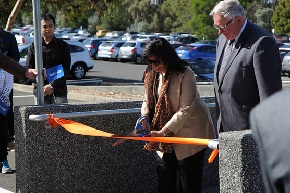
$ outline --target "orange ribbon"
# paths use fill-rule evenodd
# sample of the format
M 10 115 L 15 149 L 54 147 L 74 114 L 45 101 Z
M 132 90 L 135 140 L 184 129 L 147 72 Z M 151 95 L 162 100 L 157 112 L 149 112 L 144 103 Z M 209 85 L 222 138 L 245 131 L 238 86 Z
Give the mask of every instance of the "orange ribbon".
M 59 124 L 61 126 L 71 133 L 82 135 L 94 136 L 103 137 L 113 138 L 126 139 L 142 141 L 159 142 L 167 143 L 182 144 L 187 144 L 196 145 L 207 146 L 210 139 L 192 138 L 170 137 L 146 137 L 130 136 L 126 136 L 118 135 L 102 131 L 77 122 L 60 118 L 54 118 L 52 114 L 50 114 L 50 117 L 48 121 L 51 126 L 56 128 Z M 214 149 L 209 159 L 209 163 L 213 161 L 216 156 L 218 152 L 218 149 L 216 152 Z

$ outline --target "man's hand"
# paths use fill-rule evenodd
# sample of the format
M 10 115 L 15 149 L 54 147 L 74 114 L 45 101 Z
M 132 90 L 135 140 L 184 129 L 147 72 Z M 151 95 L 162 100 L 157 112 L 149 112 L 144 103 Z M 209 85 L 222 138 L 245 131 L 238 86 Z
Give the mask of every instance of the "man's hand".
M 44 94 L 47 95 L 51 95 L 54 91 L 53 87 L 49 84 L 47 86 L 46 84 L 43 88 Z
M 36 77 L 38 73 L 36 69 L 28 69 L 25 73 L 26 78 L 32 79 L 36 79 Z

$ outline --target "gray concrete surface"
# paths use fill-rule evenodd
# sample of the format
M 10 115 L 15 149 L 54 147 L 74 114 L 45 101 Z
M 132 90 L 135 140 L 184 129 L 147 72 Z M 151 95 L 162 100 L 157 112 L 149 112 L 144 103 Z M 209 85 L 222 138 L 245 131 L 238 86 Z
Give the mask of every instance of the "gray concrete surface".
M 144 85 L 122 86 L 83 86 L 69 85 L 69 91 L 68 95 L 69 101 L 72 99 L 90 103 L 91 102 L 112 102 L 128 100 L 131 101 L 141 101 L 144 93 Z M 0 175 L 0 189 L 1 193 L 5 190 L 4 189 L 15 193 L 16 187 L 16 175 L 15 170 L 16 172 L 15 159 L 15 152 L 9 152 L 8 159 L 11 167 L 14 173 L 9 175 Z M 199 88 L 201 96 L 212 95 L 213 93 L 212 85 L 206 85 Z M 14 84 L 14 89 L 18 91 L 28 92 L 29 93 L 33 88 L 29 85 Z M 204 192 L 210 192 L 214 191 L 215 187 L 208 187 Z M 214 166 L 211 167 L 215 168 Z

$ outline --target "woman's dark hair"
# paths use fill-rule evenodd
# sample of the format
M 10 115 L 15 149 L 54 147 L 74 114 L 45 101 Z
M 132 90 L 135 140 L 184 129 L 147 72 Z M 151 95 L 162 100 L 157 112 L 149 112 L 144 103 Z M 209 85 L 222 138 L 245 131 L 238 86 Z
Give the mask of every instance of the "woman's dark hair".
M 41 16 L 41 20 L 52 20 L 55 27 L 55 19 L 53 15 L 49 13 L 43 13 Z
M 142 58 L 143 62 L 149 61 L 148 60 L 150 56 L 155 56 L 157 60 L 158 59 L 162 61 L 167 67 L 167 70 L 174 72 L 175 71 L 180 72 L 184 72 L 187 66 L 188 66 L 188 62 L 185 61 L 180 58 L 177 54 L 175 50 L 167 40 L 163 38 L 156 38 L 152 40 L 151 40 L 147 46 L 145 48 L 143 52 Z

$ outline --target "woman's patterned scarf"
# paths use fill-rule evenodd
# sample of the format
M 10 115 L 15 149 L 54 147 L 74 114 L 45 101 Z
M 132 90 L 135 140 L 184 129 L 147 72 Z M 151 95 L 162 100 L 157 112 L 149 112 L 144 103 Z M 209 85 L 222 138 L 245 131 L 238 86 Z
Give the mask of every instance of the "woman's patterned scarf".
M 167 72 L 166 76 L 164 78 L 163 83 L 159 97 L 158 99 L 157 96 L 157 89 L 159 80 L 158 79 L 159 75 L 156 71 L 152 69 L 148 69 L 147 72 L 144 82 L 145 87 L 146 91 L 148 108 L 149 108 L 149 119 L 152 120 L 150 124 L 151 131 L 152 130 L 158 131 L 161 130 L 168 121 L 172 118 L 173 114 L 172 109 L 169 102 L 168 93 L 168 87 L 169 87 L 172 76 L 172 72 Z M 172 152 L 173 148 L 172 144 L 164 143 L 160 143 L 156 142 L 158 143 L 152 143 L 152 149 L 167 153 L 168 153 Z M 170 133 L 169 136 L 173 136 L 173 133 Z

